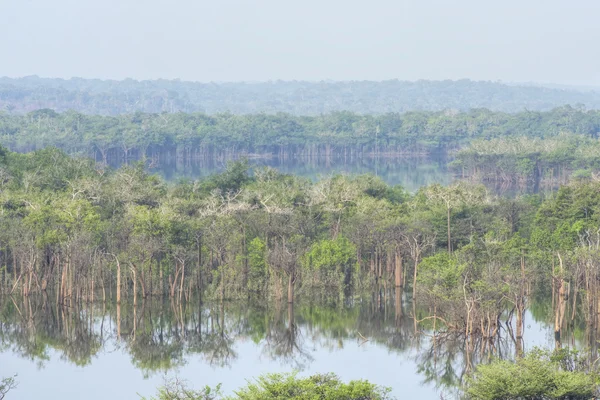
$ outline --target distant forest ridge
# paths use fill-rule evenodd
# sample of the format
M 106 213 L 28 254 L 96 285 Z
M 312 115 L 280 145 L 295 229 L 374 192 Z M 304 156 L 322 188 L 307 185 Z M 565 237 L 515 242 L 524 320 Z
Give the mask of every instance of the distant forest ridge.
M 334 82 L 278 81 L 254 83 L 204 83 L 169 80 L 138 81 L 130 79 L 121 81 L 75 78 L 67 80 L 43 78 L 31 76 L 22 78 L 0 78 L 0 109 L 10 113 L 21 114 L 40 109 L 50 109 L 60 112 L 71 110 L 86 114 L 109 115 L 130 114 L 138 111 L 148 113 L 200 112 L 210 114 L 229 112 L 234 114 L 277 113 L 281 112 L 296 115 L 317 115 L 340 111 L 348 111 L 364 114 L 404 113 L 410 111 L 436 111 L 449 110 L 466 111 L 479 108 L 505 112 L 536 111 L 547 111 L 567 104 L 588 109 L 600 109 L 600 91 L 583 91 L 527 85 L 505 84 L 494 82 L 462 80 L 428 81 L 354 81 Z

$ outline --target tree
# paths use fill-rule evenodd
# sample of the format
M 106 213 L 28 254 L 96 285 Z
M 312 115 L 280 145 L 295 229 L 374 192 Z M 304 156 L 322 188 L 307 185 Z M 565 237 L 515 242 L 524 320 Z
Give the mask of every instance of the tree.
M 319 275 L 320 279 L 325 286 L 332 285 L 338 285 L 344 289 L 350 289 L 353 283 L 357 269 L 356 248 L 348 239 L 342 236 L 338 236 L 332 240 L 327 239 L 314 243 L 310 249 L 303 257 L 303 264 L 308 273 L 315 273 Z
M 258 378 L 253 382 L 249 382 L 247 386 L 239 389 L 231 396 L 221 397 L 219 387 L 215 390 L 208 388 L 198 391 L 189 390 L 179 381 L 172 382 L 160 389 L 157 397 L 149 400 L 215 400 L 219 399 L 226 400 L 294 400 L 316 399 L 327 400 L 392 400 L 388 389 L 380 387 L 363 380 L 353 381 L 344 384 L 335 374 L 314 375 L 306 378 L 301 378 L 294 374 L 268 374 Z
M 257 237 L 248 243 L 248 260 L 249 267 L 248 286 L 250 290 L 259 293 L 264 291 L 267 285 L 268 271 L 268 267 L 266 259 L 267 257 L 267 251 L 265 242 L 260 238 Z
M 462 206 L 481 204 L 486 201 L 487 194 L 484 186 L 470 186 L 461 181 L 447 187 L 436 184 L 426 187 L 423 192 L 429 202 L 442 204 L 446 210 L 447 218 L 447 249 L 448 253 L 452 253 L 451 228 L 451 213 L 454 208 Z

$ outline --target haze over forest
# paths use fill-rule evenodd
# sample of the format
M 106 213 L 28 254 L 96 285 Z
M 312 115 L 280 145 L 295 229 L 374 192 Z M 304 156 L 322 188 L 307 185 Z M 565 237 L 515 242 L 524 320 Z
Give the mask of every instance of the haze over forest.
M 291 80 L 420 80 L 469 79 L 490 81 L 551 83 L 567 85 L 600 86 L 600 58 L 597 49 L 600 33 L 597 21 L 600 4 L 592 0 L 570 2 L 551 0 L 484 2 L 477 0 L 450 2 L 443 0 L 408 1 L 380 0 L 369 2 L 350 0 L 306 1 L 293 3 L 276 0 L 166 1 L 109 0 L 101 2 L 70 0 L 40 0 L 14 1 L 2 0 L 0 4 L 0 38 L 0 54 L 4 55 L 0 76 L 20 77 L 31 75 L 68 78 L 75 77 L 110 79 L 178 79 L 203 82 Z
M 255 83 L 203 83 L 168 80 L 137 81 L 133 80 L 115 81 L 75 78 L 67 80 L 57 79 L 46 79 L 33 76 L 18 79 L 0 78 L 0 109 L 13 113 L 23 113 L 46 108 L 61 112 L 72 110 L 89 114 L 114 115 L 138 112 L 156 113 L 167 112 L 201 112 L 209 114 L 228 112 L 236 114 L 271 113 L 283 112 L 298 115 L 316 115 L 340 111 L 347 111 L 365 114 L 378 114 L 413 111 L 466 111 L 482 108 L 503 112 L 546 111 L 565 105 L 571 105 L 581 108 L 595 109 L 600 107 L 600 92 L 532 86 L 505 85 L 501 83 L 465 80 L 455 81 L 358 81 L 336 82 L 279 81 Z
M 139 398 L 157 400 L 237 400 L 433 398 L 471 400 L 553 399 L 564 400 L 600 398 L 600 51 L 600 2 L 589 0 L 424 1 L 141 0 L 0 0 L 0 283 L 0 399 L 62 398 L 71 399 Z
M 324 2 L 310 1 L 287 5 L 275 0 L 250 1 L 226 0 L 217 2 L 148 0 L 141 7 L 136 0 L 110 0 L 97 4 L 72 0 L 0 2 L 0 36 L 11 39 L 0 42 L 0 52 L 9 59 L 0 68 L 0 109 L 19 114 L 41 108 L 107 115 L 141 112 L 268 113 L 284 112 L 299 115 L 315 115 L 337 111 L 373 114 L 392 112 L 487 109 L 506 112 L 545 111 L 565 105 L 600 108 L 600 56 L 595 50 L 600 34 L 595 18 L 600 8 L 597 2 L 587 0 L 569 4 L 559 0 L 522 2 L 511 0 L 496 4 L 465 0 L 457 4 L 441 0 L 405 1 L 380 0 L 370 3 L 335 0 Z

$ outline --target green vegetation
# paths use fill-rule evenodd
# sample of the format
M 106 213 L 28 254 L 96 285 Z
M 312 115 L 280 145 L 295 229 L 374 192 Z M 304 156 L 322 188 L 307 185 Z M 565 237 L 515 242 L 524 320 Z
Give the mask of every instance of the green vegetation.
M 0 199 L 0 258 L 4 265 L 0 278 L 1 292 L 25 295 L 52 292 L 63 302 L 89 301 L 96 295 L 139 300 L 162 295 L 180 301 L 199 296 L 215 299 L 247 298 L 251 294 L 293 302 L 297 296 L 351 298 L 375 287 L 412 287 L 412 297 L 431 307 L 440 326 L 470 335 L 494 336 L 507 305 L 515 308 L 515 315 L 520 321 L 532 286 L 553 287 L 582 308 L 590 323 L 596 319 L 595 285 L 600 201 L 597 181 L 577 181 L 560 189 L 553 198 L 525 197 L 509 200 L 493 197 L 482 187 L 460 182 L 446 187 L 432 184 L 411 195 L 372 176 L 337 176 L 314 183 L 270 169 L 260 169 L 250 176 L 246 162 L 231 163 L 223 173 L 198 182 L 185 181 L 170 185 L 145 172 L 141 163 L 114 171 L 99 169 L 88 160 L 72 158 L 53 148 L 25 155 L 6 152 L 0 170 L 3 178 Z M 557 330 L 564 321 L 564 312 L 558 311 Z
M 561 335 L 578 320 L 594 332 L 600 324 L 598 297 L 600 293 L 600 183 L 592 178 L 575 180 L 548 197 L 532 196 L 504 199 L 491 196 L 483 186 L 460 182 L 447 186 L 431 185 L 411 195 L 372 176 L 334 176 L 314 183 L 267 168 L 249 173 L 247 161 L 230 163 L 224 172 L 201 181 L 184 181 L 168 184 L 147 173 L 142 162 L 113 171 L 86 159 L 72 158 L 54 147 L 27 154 L 0 151 L 0 292 L 14 297 L 3 304 L 3 334 L 20 353 L 37 360 L 47 359 L 47 348 L 60 349 L 70 361 L 85 366 L 102 347 L 103 340 L 84 311 L 85 304 L 101 298 L 103 304 L 117 304 L 109 313 L 115 322 L 114 335 L 124 337 L 135 366 L 145 371 L 164 370 L 183 363 L 186 352 L 201 353 L 217 365 L 226 365 L 236 356 L 225 318 L 224 299 L 257 299 L 277 306 L 266 318 L 250 312 L 235 334 L 263 343 L 269 356 L 289 358 L 298 366 L 311 357 L 298 342 L 298 319 L 327 325 L 326 336 L 378 341 L 402 352 L 406 333 L 441 335 L 445 339 L 418 362 L 427 377 L 455 386 L 478 361 L 472 358 L 475 347 L 495 355 L 502 330 L 516 318 L 512 338 L 517 358 L 523 354 L 523 316 L 537 293 L 552 293 L 551 309 L 557 348 L 561 346 Z M 353 311 L 303 306 L 301 301 L 339 303 L 370 297 L 372 307 L 384 309 L 393 298 L 395 312 L 392 333 Z M 458 349 L 468 355 L 463 372 L 436 362 L 438 350 L 457 355 Z M 218 300 L 221 309 L 207 316 L 184 306 L 198 300 Z M 285 388 L 288 377 L 271 377 L 245 389 L 248 396 L 269 386 Z M 559 374 L 554 395 L 580 389 L 582 381 Z M 145 305 L 166 300 L 172 316 L 166 323 L 164 311 L 144 313 Z M 403 295 L 413 302 L 410 322 L 403 321 Z M 180 340 L 184 320 L 187 332 L 203 333 Z M 39 318 L 58 318 L 62 321 L 59 325 Z
M 598 393 L 598 378 L 597 374 L 589 372 L 589 366 L 575 354 L 564 351 L 554 353 L 539 350 L 534 350 L 515 362 L 499 360 L 487 365 L 483 364 L 478 366 L 473 376 L 468 379 L 466 390 L 467 398 L 474 400 L 518 400 L 522 399 L 559 400 L 585 400 L 594 398 Z
M 565 350 L 550 351 L 535 349 L 515 361 L 497 360 L 489 364 L 481 363 L 467 379 L 464 389 L 464 398 L 472 400 L 518 400 L 522 399 L 549 400 L 585 400 L 593 398 L 598 392 L 598 377 L 587 357 L 581 357 L 578 353 Z M 270 374 L 249 382 L 246 387 L 236 390 L 233 396 L 225 397 L 220 393 L 220 388 L 213 390 L 207 387 L 200 391 L 189 390 L 182 382 L 174 381 L 159 389 L 159 393 L 155 400 L 270 400 L 286 399 L 377 400 L 390 399 L 388 390 L 381 388 L 366 381 L 354 381 L 344 384 L 334 375 L 317 375 L 306 378 L 298 378 L 296 374 Z
M 70 111 L 60 114 L 48 109 L 37 110 L 24 115 L 0 114 L 0 142 L 14 150 L 27 151 L 54 145 L 70 153 L 82 153 L 102 161 L 140 157 L 156 158 L 165 153 L 180 159 L 230 157 L 245 153 L 279 157 L 292 156 L 340 156 L 354 158 L 374 153 L 380 156 L 407 154 L 412 155 L 443 151 L 456 148 L 476 139 L 504 138 L 508 137 L 551 138 L 566 132 L 597 139 L 600 128 L 600 112 L 583 110 L 567 106 L 548 112 L 525 112 L 510 114 L 479 109 L 463 113 L 443 112 L 411 112 L 403 114 L 389 113 L 381 115 L 357 114 L 345 111 L 315 116 L 296 116 L 289 114 L 257 114 L 245 115 L 223 114 L 209 115 L 200 113 L 152 114 L 137 113 L 115 116 L 91 116 Z
M 392 399 L 388 395 L 388 390 L 377 386 L 366 381 L 351 381 L 347 383 L 341 382 L 339 378 L 333 374 L 315 375 L 305 378 L 301 378 L 294 374 L 269 374 L 258 378 L 254 381 L 249 382 L 247 386 L 236 391 L 234 395 L 225 397 L 221 396 L 219 389 L 213 390 L 206 388 L 200 391 L 189 390 L 180 382 L 173 382 L 160 389 L 158 395 L 153 400 L 263 400 L 310 400 L 314 399 L 325 400 L 381 400 Z
M 456 159 L 452 164 L 456 171 L 464 175 L 480 180 L 500 181 L 510 183 L 532 183 L 553 184 L 566 183 L 573 177 L 580 179 L 587 179 L 600 170 L 600 141 L 585 136 L 569 134 L 562 134 L 557 136 L 545 139 L 524 137 L 501 138 L 488 140 L 474 140 L 468 146 L 457 153 Z
M 187 354 L 199 354 L 213 365 L 228 366 L 236 357 L 235 340 L 253 340 L 269 358 L 285 360 L 300 370 L 312 357 L 303 346 L 300 328 L 330 347 L 342 345 L 343 340 L 372 341 L 402 353 L 422 332 L 432 336 L 432 347 L 417 345 L 416 364 L 428 381 L 459 388 L 467 375 L 466 394 L 471 399 L 581 399 L 595 396 L 598 379 L 594 367 L 600 318 L 600 112 L 565 106 L 548 111 L 520 111 L 524 103 L 546 110 L 559 102 L 556 91 L 546 91 L 547 102 L 538 102 L 540 90 L 470 82 L 404 82 L 316 84 L 299 83 L 207 85 L 172 82 L 49 81 L 32 78 L 20 80 L 0 79 L 0 116 L 0 141 L 13 150 L 38 150 L 22 155 L 0 147 L 0 341 L 22 356 L 44 363 L 51 348 L 73 363 L 84 367 L 104 348 L 107 334 L 123 345 L 135 366 L 148 375 L 185 364 Z M 562 186 L 554 194 L 505 199 L 492 196 L 484 186 L 461 181 L 447 186 L 429 185 L 413 194 L 373 176 L 333 176 L 314 182 L 267 168 L 251 169 L 247 161 L 230 162 L 224 172 L 199 180 L 168 183 L 148 173 L 144 162 L 168 158 L 223 160 L 240 156 L 317 158 L 439 153 L 457 150 L 453 168 L 464 177 L 515 184 Z M 268 375 L 256 379 L 226 398 L 218 388 L 195 391 L 176 381 L 160 389 L 156 399 L 388 399 L 388 391 L 362 380 L 343 384 L 335 375 Z M 536 351 L 523 355 L 524 317 L 527 309 L 553 324 L 556 352 Z M 561 349 L 566 332 L 592 346 L 585 358 Z M 462 98 L 452 107 L 463 111 L 438 111 L 446 90 L 470 90 L 472 98 Z M 435 90 L 414 112 L 405 101 L 422 97 L 393 94 L 397 90 Z M 495 97 L 490 107 L 500 110 L 472 109 L 471 103 L 491 90 L 513 98 Z M 375 87 L 387 93 L 365 109 L 364 96 Z M 258 90 L 276 94 L 268 103 L 246 101 Z M 116 170 L 107 167 L 108 160 L 144 159 Z M 12 378 L 0 382 L 0 400 L 17 384 Z M 514 354 L 516 361 L 485 362 L 487 356 Z M 304 96 L 324 99 L 320 107 L 305 105 Z M 231 299 L 243 300 L 245 307 L 225 303 Z M 595 92 L 582 97 L 600 103 Z

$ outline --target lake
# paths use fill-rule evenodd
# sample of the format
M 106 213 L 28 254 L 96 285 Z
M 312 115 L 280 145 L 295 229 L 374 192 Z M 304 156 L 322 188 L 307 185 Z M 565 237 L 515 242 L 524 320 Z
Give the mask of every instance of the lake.
M 349 159 L 338 157 L 313 157 L 281 158 L 277 157 L 249 158 L 249 163 L 252 168 L 258 168 L 268 166 L 287 174 L 294 174 L 314 181 L 337 174 L 370 174 L 378 176 L 389 185 L 401 185 L 409 192 L 414 193 L 421 187 L 437 183 L 447 185 L 459 178 L 448 167 L 448 162 L 452 160 L 446 154 L 438 154 L 425 157 L 365 157 Z M 222 171 L 226 168 L 227 160 L 207 159 L 189 159 L 185 160 L 162 156 L 157 160 L 148 163 L 148 170 L 169 182 L 174 182 L 181 179 L 201 179 Z M 556 190 L 557 186 L 541 188 L 532 184 L 514 185 L 499 182 L 483 182 L 493 194 L 513 198 L 518 195 L 552 191 Z M 109 160 L 109 165 L 114 168 L 120 167 L 124 163 L 120 160 Z
M 152 395 L 166 378 L 186 379 L 194 388 L 221 383 L 226 394 L 245 384 L 246 380 L 264 373 L 299 371 L 300 375 L 333 372 L 345 380 L 365 379 L 391 388 L 398 398 L 453 398 L 467 363 L 464 340 L 448 337 L 434 344 L 427 331 L 415 334 L 410 302 L 397 307 L 393 293 L 382 300 L 366 299 L 349 303 L 312 304 L 300 302 L 294 305 L 259 302 L 229 302 L 205 304 L 176 304 L 156 298 L 137 305 L 106 303 L 70 308 L 58 306 L 49 298 L 20 299 L 1 298 L 0 349 L 0 376 L 18 375 L 19 387 L 8 395 L 10 400 L 45 398 L 78 399 L 136 398 Z M 547 307 L 532 305 L 525 317 L 524 348 L 528 350 L 535 346 L 554 347 L 554 335 Z M 494 346 L 496 355 L 511 358 L 515 356 L 515 347 L 506 331 L 501 333 Z M 469 358 L 474 364 L 491 355 L 476 348 Z M 565 334 L 564 343 L 576 342 L 574 334 Z M 425 310 L 416 310 L 417 315 L 425 314 Z
M 259 158 L 249 158 L 249 162 L 252 167 L 268 166 L 276 169 L 283 173 L 298 175 L 313 180 L 336 174 L 372 174 L 380 177 L 387 183 L 393 185 L 401 185 L 410 192 L 414 192 L 420 187 L 434 183 L 446 184 L 452 182 L 452 175 L 447 167 L 447 159 L 445 155 L 425 157 L 389 157 L 381 158 L 367 157 L 348 159 L 337 157 L 315 157 L 281 158 L 277 157 Z M 170 157 L 160 157 L 159 160 L 149 163 L 149 170 L 163 177 L 168 181 L 175 181 L 182 178 L 195 179 L 203 178 L 225 170 L 227 161 L 214 159 L 191 159 L 183 160 Z M 108 162 L 114 169 L 123 164 L 121 160 L 113 160 Z

